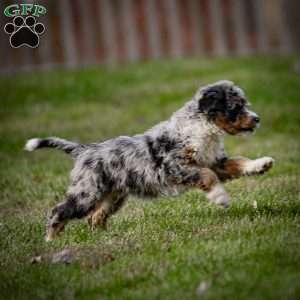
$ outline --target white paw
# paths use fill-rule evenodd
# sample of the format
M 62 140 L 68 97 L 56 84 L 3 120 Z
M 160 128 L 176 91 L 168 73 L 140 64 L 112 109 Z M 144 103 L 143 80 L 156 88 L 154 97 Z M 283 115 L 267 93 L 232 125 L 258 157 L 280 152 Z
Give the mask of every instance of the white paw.
M 262 174 L 269 170 L 273 165 L 275 161 L 273 158 L 269 157 L 264 157 L 251 161 L 247 162 L 247 163 L 245 167 L 245 171 L 244 171 L 246 175 L 258 174 Z
M 221 184 L 216 184 L 207 194 L 207 198 L 214 203 L 224 208 L 225 208 L 229 207 L 229 203 L 230 199 L 229 196 Z

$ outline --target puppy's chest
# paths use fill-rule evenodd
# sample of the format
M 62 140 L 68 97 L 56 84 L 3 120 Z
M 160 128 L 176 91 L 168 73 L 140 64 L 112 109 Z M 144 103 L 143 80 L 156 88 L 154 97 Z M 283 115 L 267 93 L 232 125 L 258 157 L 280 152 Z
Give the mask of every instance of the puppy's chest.
M 187 142 L 184 148 L 184 156 L 185 160 L 189 163 L 194 164 L 205 167 L 209 167 L 214 164 L 217 160 L 222 154 L 223 148 L 223 143 L 219 139 L 215 138 L 207 138 L 205 139 L 192 139 Z

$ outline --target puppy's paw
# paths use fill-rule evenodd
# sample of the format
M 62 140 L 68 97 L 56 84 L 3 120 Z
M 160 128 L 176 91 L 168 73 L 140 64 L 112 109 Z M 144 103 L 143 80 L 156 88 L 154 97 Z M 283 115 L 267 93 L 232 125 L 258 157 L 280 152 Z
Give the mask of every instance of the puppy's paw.
M 247 162 L 245 169 L 245 174 L 248 175 L 262 174 L 269 170 L 273 165 L 275 161 L 273 158 L 269 157 L 264 157 L 251 161 Z
M 264 157 L 262 158 L 263 162 L 261 168 L 262 169 L 258 172 L 261 174 L 262 174 L 272 168 L 272 167 L 275 162 L 275 160 L 271 157 Z
M 229 196 L 221 184 L 216 184 L 207 194 L 207 198 L 214 203 L 223 208 L 228 208 L 229 206 L 230 199 Z

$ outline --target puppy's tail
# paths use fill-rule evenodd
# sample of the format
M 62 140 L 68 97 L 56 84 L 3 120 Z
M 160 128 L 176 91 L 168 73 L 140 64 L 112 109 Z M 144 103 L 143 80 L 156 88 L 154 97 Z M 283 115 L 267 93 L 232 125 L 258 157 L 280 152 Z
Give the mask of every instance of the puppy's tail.
M 82 150 L 84 150 L 85 146 L 81 144 L 73 142 L 68 141 L 60 138 L 54 137 L 49 137 L 47 138 L 33 138 L 28 140 L 25 145 L 24 150 L 29 151 L 33 151 L 40 148 L 55 148 L 61 150 L 75 158 L 76 157 L 77 157 Z

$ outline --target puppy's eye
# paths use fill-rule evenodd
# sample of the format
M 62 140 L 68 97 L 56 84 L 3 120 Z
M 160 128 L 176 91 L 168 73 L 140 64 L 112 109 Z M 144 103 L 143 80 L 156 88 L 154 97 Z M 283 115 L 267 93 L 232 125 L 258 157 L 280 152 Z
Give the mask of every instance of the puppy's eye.
M 207 93 L 207 97 L 214 100 L 217 99 L 218 99 L 219 95 L 218 92 L 214 91 L 209 92 Z
M 242 110 L 243 108 L 243 106 L 238 104 L 234 106 L 233 109 L 234 111 L 238 112 Z

